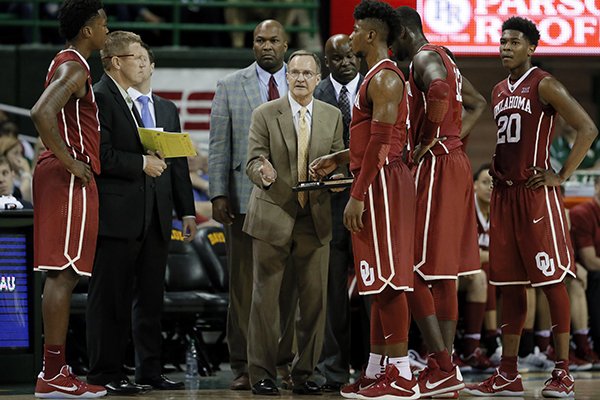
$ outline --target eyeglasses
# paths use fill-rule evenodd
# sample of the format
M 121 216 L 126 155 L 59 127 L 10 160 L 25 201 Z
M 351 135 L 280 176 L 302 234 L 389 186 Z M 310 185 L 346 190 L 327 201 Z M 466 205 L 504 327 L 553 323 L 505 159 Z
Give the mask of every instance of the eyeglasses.
M 135 54 L 123 54 L 121 55 L 112 55 L 103 57 L 103 59 L 109 59 L 115 57 L 119 58 L 130 57 L 134 57 L 135 60 L 138 61 L 146 63 L 150 62 L 147 56 L 143 55 L 136 56 Z
M 305 80 L 309 80 L 316 76 L 315 72 L 309 71 L 297 71 L 293 70 L 295 71 L 289 71 L 288 73 L 290 77 L 294 79 L 298 79 L 301 74 Z

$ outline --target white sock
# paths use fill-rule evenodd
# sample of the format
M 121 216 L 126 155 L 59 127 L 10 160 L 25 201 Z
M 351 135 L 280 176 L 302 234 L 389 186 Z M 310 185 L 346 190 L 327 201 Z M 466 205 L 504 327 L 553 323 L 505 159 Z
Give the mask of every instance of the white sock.
M 388 363 L 395 366 L 398 370 L 401 377 L 408 380 L 412 380 L 412 372 L 410 368 L 409 357 L 405 355 L 405 357 L 388 357 Z
M 365 373 L 366 377 L 370 379 L 374 379 L 379 375 L 385 373 L 385 368 L 387 364 L 386 361 L 386 356 L 374 353 L 370 353 L 369 359 Z

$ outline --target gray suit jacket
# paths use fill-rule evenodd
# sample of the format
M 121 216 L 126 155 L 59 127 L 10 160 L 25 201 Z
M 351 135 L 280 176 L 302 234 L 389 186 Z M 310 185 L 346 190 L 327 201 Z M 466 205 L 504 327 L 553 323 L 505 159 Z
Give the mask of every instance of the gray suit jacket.
M 211 199 L 221 196 L 228 197 L 234 212 L 245 214 L 252 187 L 251 183 L 244 172 L 247 158 L 248 136 L 252 113 L 262 102 L 260 94 L 255 62 L 249 66 L 233 73 L 218 82 L 216 92 L 212 104 L 210 126 L 209 151 L 209 193 Z
M 292 191 L 292 187 L 297 185 L 298 180 L 297 165 L 297 140 L 290 103 L 287 96 L 264 104 L 254 110 L 248 143 L 248 160 L 246 171 L 250 179 L 255 185 L 252 191 L 243 230 L 251 236 L 280 247 L 288 242 L 291 236 L 299 206 L 296 193 Z M 315 98 L 313 108 L 311 134 L 309 148 L 309 163 L 321 156 L 343 150 L 342 134 L 343 126 L 340 110 Z M 331 240 L 331 214 L 330 193 L 326 190 L 309 191 L 309 202 L 317 236 L 324 246 Z M 269 159 L 277 172 L 277 180 L 267 189 L 263 188 L 259 171 L 260 163 L 259 158 L 260 154 Z

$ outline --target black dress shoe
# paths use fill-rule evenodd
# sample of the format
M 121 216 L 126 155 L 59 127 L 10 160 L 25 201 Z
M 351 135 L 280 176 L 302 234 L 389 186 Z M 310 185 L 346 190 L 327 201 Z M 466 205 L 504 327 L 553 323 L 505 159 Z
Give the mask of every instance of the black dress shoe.
M 179 382 L 173 381 L 169 379 L 163 375 L 161 375 L 155 378 L 149 378 L 137 380 L 136 383 L 143 385 L 147 385 L 157 390 L 178 390 L 184 388 L 184 382 Z
M 138 385 L 131 383 L 128 379 L 122 378 L 108 383 L 108 384 L 104 385 L 110 394 L 123 395 L 133 395 L 142 392 L 142 388 Z
M 252 386 L 252 393 L 256 395 L 279 395 L 279 391 L 275 383 L 270 379 L 264 379 L 259 381 Z
M 342 388 L 343 384 L 336 382 L 326 382 L 325 384 L 321 386 L 321 388 L 322 392 L 329 393 L 336 393 L 340 392 L 341 388 Z
M 299 385 L 295 385 L 292 390 L 293 394 L 304 395 L 320 395 L 321 393 L 321 388 L 315 383 L 311 381 L 307 381 Z

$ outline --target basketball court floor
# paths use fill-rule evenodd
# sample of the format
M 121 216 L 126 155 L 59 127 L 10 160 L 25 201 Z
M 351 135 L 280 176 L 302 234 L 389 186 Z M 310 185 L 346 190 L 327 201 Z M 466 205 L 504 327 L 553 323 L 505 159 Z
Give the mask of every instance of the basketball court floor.
M 218 371 L 215 376 L 207 377 L 201 377 L 197 380 L 186 380 L 186 390 L 172 391 L 155 391 L 133 396 L 107 396 L 106 398 L 112 400 L 152 399 L 157 400 L 191 400 L 200 399 L 204 400 L 213 399 L 225 400 L 236 399 L 266 399 L 271 398 L 285 400 L 315 398 L 315 396 L 305 396 L 293 395 L 291 391 L 281 390 L 281 395 L 277 397 L 254 396 L 248 391 L 230 391 L 228 387 L 232 377 L 230 370 Z M 600 399 L 600 371 L 592 372 L 573 372 L 576 383 L 576 390 L 575 400 L 595 400 Z M 523 375 L 525 393 L 524 397 L 502 397 L 501 399 L 526 400 L 542 398 L 541 391 L 545 380 L 549 377 L 549 373 L 528 373 Z M 33 399 L 33 385 L 12 385 L 0 384 L 0 398 L 10 400 Z M 472 382 L 484 380 L 488 375 L 471 375 L 465 375 L 465 381 Z M 317 398 L 342 398 L 338 393 L 325 393 Z M 462 393 L 459 399 L 492 399 L 483 397 L 472 397 Z M 168 374 L 171 378 L 184 380 L 185 378 L 182 373 Z

